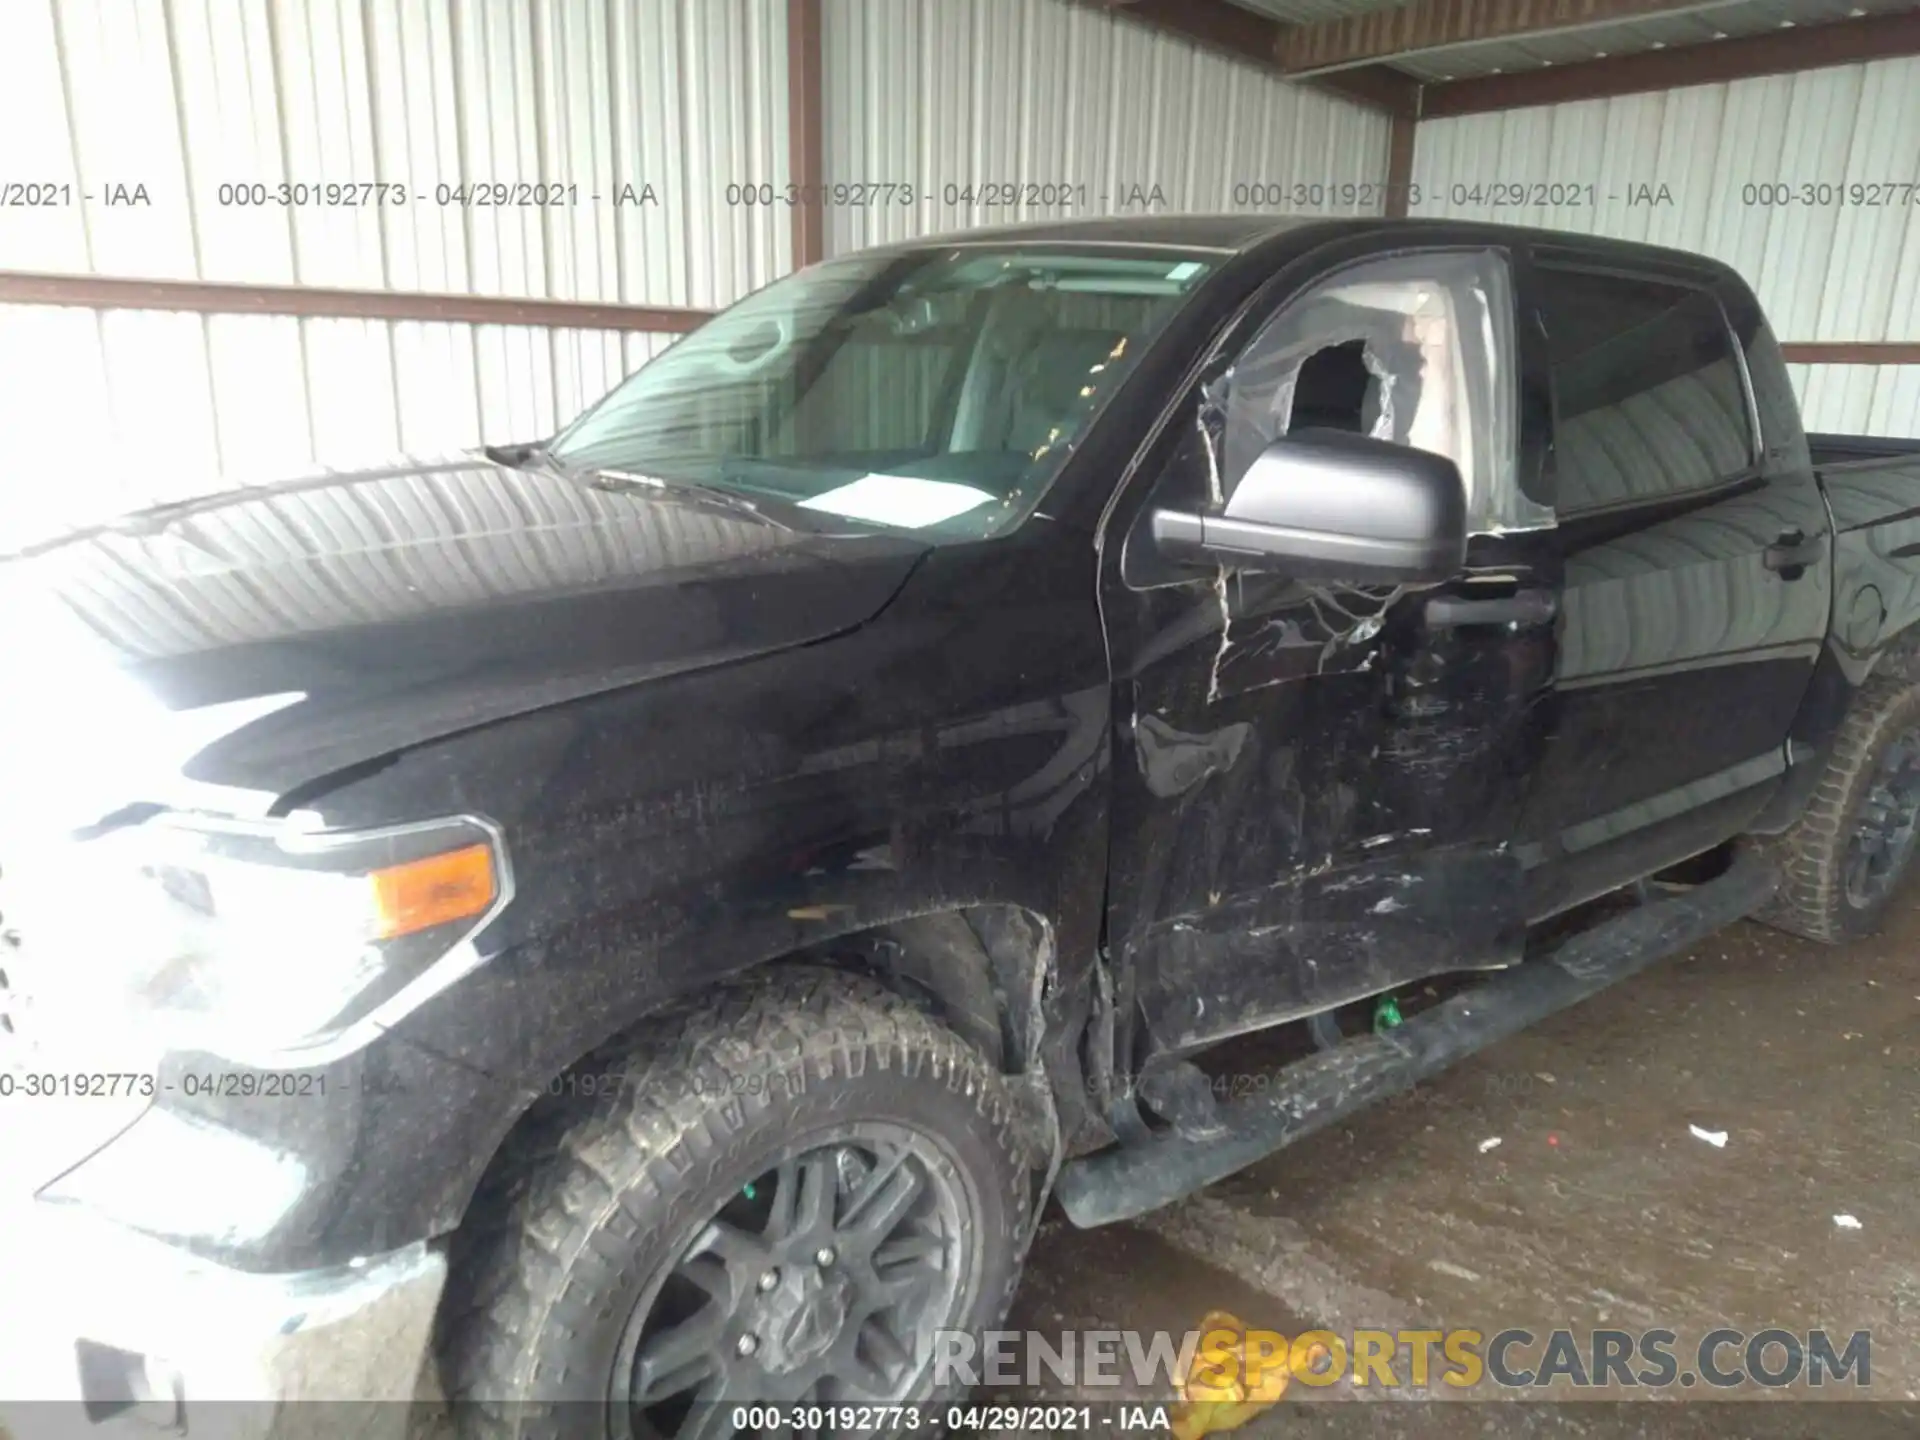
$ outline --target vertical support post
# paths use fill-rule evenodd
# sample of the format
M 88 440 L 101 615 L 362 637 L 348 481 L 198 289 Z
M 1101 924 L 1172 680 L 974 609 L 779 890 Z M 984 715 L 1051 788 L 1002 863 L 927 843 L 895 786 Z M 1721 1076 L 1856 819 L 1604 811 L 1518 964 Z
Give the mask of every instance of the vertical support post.
M 790 182 L 796 189 L 792 217 L 792 252 L 794 269 L 800 268 L 825 258 L 824 208 L 821 191 L 824 180 L 822 29 L 823 0 L 788 0 L 787 17 Z
M 1417 127 L 1417 119 L 1404 115 L 1394 115 L 1391 120 L 1384 214 L 1388 218 L 1406 218 L 1408 214 Z

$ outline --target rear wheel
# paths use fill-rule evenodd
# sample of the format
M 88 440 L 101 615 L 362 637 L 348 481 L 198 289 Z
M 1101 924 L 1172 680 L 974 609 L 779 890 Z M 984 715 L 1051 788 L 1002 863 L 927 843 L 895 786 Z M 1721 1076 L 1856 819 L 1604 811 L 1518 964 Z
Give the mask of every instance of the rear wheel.
M 623 1064 L 595 1068 L 612 1079 L 586 1110 L 550 1104 L 527 1133 L 548 1132 L 500 1167 L 456 1247 L 442 1330 L 443 1371 L 460 1429 L 470 1435 L 729 1436 L 735 1404 L 874 1405 L 935 1398 L 934 1334 L 997 1325 L 1011 1296 L 1030 1218 L 1030 1157 L 1005 1082 L 983 1057 L 908 1002 L 867 981 L 829 972 L 796 969 L 673 1020 Z
M 1789 831 L 1769 842 L 1782 864 L 1782 886 L 1769 908 L 1756 917 L 1778 928 L 1818 940 L 1836 942 L 1867 935 L 1877 930 L 1920 844 L 1920 688 L 1903 679 L 1888 677 L 1872 680 L 1856 696 L 1822 780 L 1804 814 Z

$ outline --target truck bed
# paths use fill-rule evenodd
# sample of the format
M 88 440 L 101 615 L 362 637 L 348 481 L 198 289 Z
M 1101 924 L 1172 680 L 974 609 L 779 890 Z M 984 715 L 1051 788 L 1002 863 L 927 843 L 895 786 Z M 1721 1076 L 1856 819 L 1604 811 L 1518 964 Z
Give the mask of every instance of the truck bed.
M 1869 653 L 1920 620 L 1920 509 L 1920 441 L 1861 436 L 1814 435 L 1809 437 L 1820 482 L 1835 525 L 1835 624 L 1837 636 L 1847 648 Z M 1912 664 L 1914 652 L 1904 648 L 1896 663 Z
M 1920 513 L 1920 441 L 1861 436 L 1810 435 L 1818 478 L 1828 498 L 1839 535 L 1865 529 L 1912 522 Z M 1903 535 L 1895 545 L 1906 545 L 1919 536 Z
M 1809 433 L 1807 437 L 1814 465 L 1819 468 L 1879 460 L 1920 457 L 1920 439 L 1912 439 L 1828 432 L 1824 433 Z

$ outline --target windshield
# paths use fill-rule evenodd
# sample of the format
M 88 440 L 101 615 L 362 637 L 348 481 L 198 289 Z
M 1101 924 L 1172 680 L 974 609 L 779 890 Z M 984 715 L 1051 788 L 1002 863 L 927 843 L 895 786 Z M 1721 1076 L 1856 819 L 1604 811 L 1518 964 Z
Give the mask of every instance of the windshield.
M 1009 530 L 1030 514 L 1097 412 L 1158 331 L 1212 267 L 1208 256 L 1152 249 L 1017 247 L 947 248 L 857 256 L 821 264 L 774 283 L 716 317 L 639 371 L 564 431 L 551 448 L 561 465 L 655 483 L 693 485 L 800 507 L 841 528 L 907 530 L 940 539 L 978 539 Z

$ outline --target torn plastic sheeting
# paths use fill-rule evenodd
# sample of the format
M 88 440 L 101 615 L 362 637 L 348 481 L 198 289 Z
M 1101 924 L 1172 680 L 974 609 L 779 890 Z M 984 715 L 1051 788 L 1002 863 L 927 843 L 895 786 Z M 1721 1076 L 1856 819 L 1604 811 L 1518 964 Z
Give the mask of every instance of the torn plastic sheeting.
M 1268 614 L 1242 638 L 1234 637 L 1234 597 L 1242 585 L 1240 575 L 1217 571 L 1214 588 L 1221 615 L 1221 635 L 1209 677 L 1208 702 L 1300 676 L 1281 674 L 1256 683 L 1223 685 L 1225 672 L 1285 648 L 1311 646 L 1319 648 L 1313 673 L 1323 674 L 1341 652 L 1365 645 L 1383 631 L 1388 610 L 1413 587 L 1370 588 L 1294 580 L 1306 613 L 1296 603 L 1290 613 Z M 1352 668 L 1365 670 L 1371 666 L 1371 652 L 1363 652 Z
M 1455 459 L 1466 487 L 1470 527 L 1476 533 L 1503 533 L 1553 525 L 1553 510 L 1525 493 L 1515 470 L 1517 450 L 1516 344 L 1509 304 L 1512 283 L 1504 256 L 1488 252 L 1383 257 L 1346 268 L 1282 309 L 1248 345 L 1233 367 L 1205 390 L 1203 434 L 1219 436 L 1213 499 L 1222 504 L 1226 485 L 1238 479 L 1272 440 L 1317 422 L 1301 409 L 1301 378 L 1308 359 L 1357 342 L 1368 379 L 1356 415 L 1335 371 L 1326 377 L 1332 397 L 1346 428 Z
M 1230 368 L 1214 380 L 1203 385 L 1201 403 L 1196 412 L 1195 421 L 1208 467 L 1208 503 L 1216 509 L 1224 505 L 1225 499 L 1220 463 L 1220 443 L 1226 422 L 1227 398 L 1231 393 L 1236 371 Z
M 1359 343 L 1361 363 L 1369 375 L 1358 418 L 1371 439 L 1410 444 L 1410 426 L 1417 407 L 1423 359 L 1420 350 L 1405 338 L 1407 318 L 1397 311 L 1371 309 L 1322 295 L 1287 311 L 1281 319 L 1287 328 L 1270 350 L 1257 340 L 1249 350 L 1253 357 L 1230 373 L 1231 386 L 1221 434 L 1223 470 L 1227 476 L 1242 476 L 1268 444 L 1302 426 L 1296 403 L 1299 382 L 1308 362 L 1324 352 Z
M 1231 646 L 1232 617 L 1228 594 L 1229 574 L 1224 566 L 1216 570 L 1214 585 L 1220 612 L 1220 640 L 1210 669 L 1208 699 L 1209 704 L 1220 699 L 1220 672 Z
M 1301 427 L 1294 407 L 1301 374 L 1312 358 L 1357 342 L 1360 346 L 1360 361 L 1370 378 L 1362 394 L 1357 418 L 1365 435 L 1378 440 L 1412 444 L 1410 426 L 1417 406 L 1423 358 L 1420 349 L 1404 339 L 1405 317 L 1392 310 L 1373 311 L 1325 296 L 1287 313 L 1306 333 L 1248 365 L 1232 367 L 1204 387 L 1195 420 L 1208 466 L 1209 501 L 1217 508 L 1227 500 L 1223 474 L 1242 476 L 1268 444 Z M 1265 385 L 1272 385 L 1271 395 L 1241 406 L 1232 403 L 1236 394 L 1260 395 Z
M 1248 722 L 1238 722 L 1207 734 L 1191 734 L 1175 729 L 1159 716 L 1150 713 L 1136 718 L 1136 751 L 1149 791 L 1159 798 L 1170 798 L 1188 791 L 1213 774 L 1231 769 L 1237 762 L 1252 728 Z
M 1349 590 L 1349 596 L 1364 596 L 1378 606 L 1369 613 L 1357 613 L 1343 605 L 1328 585 L 1303 583 L 1315 620 L 1329 633 L 1320 655 L 1319 669 L 1324 670 L 1328 661 L 1339 649 L 1368 641 L 1381 632 L 1387 612 L 1407 590 L 1406 586 L 1396 587 L 1377 600 L 1373 591 L 1362 589 Z M 1329 621 L 1322 609 L 1323 604 L 1347 622 L 1344 628 Z

